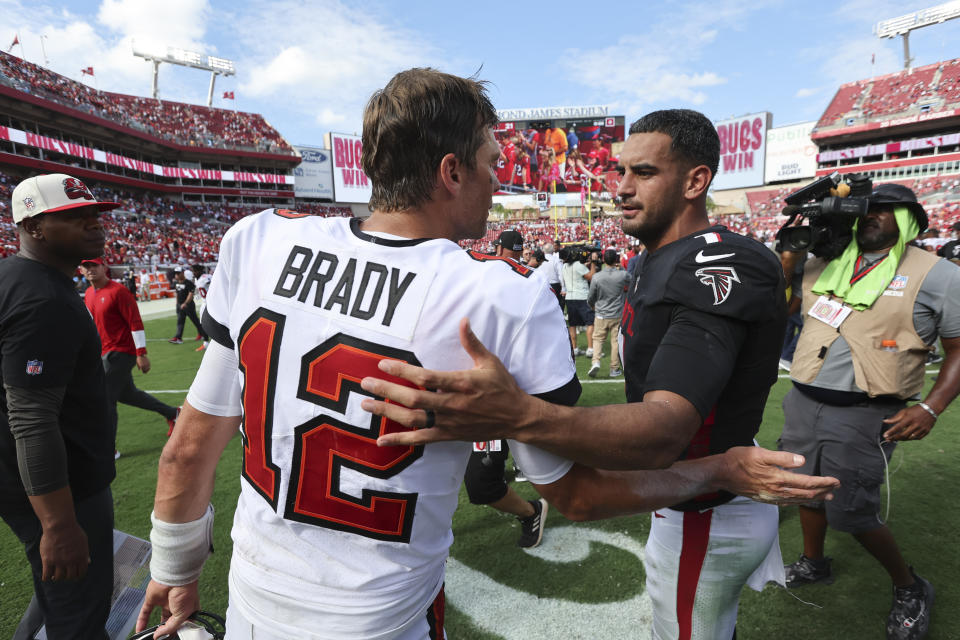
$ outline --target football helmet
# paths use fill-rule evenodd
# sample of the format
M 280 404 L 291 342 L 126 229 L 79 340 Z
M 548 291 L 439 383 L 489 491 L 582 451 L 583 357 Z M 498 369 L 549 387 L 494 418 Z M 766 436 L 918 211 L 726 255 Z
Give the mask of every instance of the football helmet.
M 223 640 L 225 636 L 225 620 L 218 615 L 206 611 L 198 610 L 192 614 L 175 634 L 161 636 L 159 640 Z M 129 640 L 151 640 L 155 631 L 162 625 L 156 625 L 130 636 Z

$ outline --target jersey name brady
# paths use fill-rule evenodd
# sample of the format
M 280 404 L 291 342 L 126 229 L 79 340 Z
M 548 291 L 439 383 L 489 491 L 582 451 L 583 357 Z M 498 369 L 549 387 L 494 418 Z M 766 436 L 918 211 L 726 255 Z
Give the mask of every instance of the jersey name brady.
M 319 309 L 336 312 L 360 320 L 369 320 L 376 317 L 382 326 L 390 326 L 400 301 L 416 277 L 416 273 L 370 261 L 358 264 L 361 260 L 353 256 L 343 263 L 335 254 L 319 251 L 315 252 L 306 247 L 294 245 L 290 251 L 273 291 L 275 295 L 305 303 L 313 292 L 311 304 Z

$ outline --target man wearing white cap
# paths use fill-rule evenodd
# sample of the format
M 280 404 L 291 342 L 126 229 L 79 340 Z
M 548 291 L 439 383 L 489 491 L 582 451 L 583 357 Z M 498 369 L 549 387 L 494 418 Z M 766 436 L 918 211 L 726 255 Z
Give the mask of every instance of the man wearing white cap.
M 0 515 L 23 544 L 33 573 L 34 595 L 15 633 L 15 640 L 30 638 L 45 623 L 47 638 L 106 639 L 104 628 L 109 613 L 113 579 L 112 550 L 113 507 L 110 484 L 115 475 L 114 458 L 115 434 L 109 422 L 99 339 L 93 320 L 73 287 L 72 277 L 83 258 L 103 254 L 104 232 L 99 219 L 100 212 L 118 207 L 116 203 L 98 202 L 82 181 L 60 173 L 29 178 L 14 188 L 11 207 L 20 238 L 20 253 L 0 262 L 0 379 L 4 388 L 0 403 Z

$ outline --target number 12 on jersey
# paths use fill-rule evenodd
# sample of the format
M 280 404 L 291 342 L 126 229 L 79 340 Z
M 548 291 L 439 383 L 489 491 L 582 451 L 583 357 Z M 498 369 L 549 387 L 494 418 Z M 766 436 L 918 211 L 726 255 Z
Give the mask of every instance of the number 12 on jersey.
M 382 434 L 411 430 L 391 420 L 373 415 L 365 425 L 350 424 L 324 413 L 293 428 L 294 443 L 288 490 L 282 516 L 286 519 L 348 532 L 379 540 L 409 542 L 418 494 L 364 489 L 360 498 L 340 491 L 342 469 L 349 469 L 372 478 L 385 479 L 398 474 L 423 455 L 423 446 L 378 447 L 375 440 Z M 243 476 L 260 495 L 277 511 L 281 468 L 274 462 L 272 451 L 278 363 L 286 316 L 261 307 L 245 321 L 238 339 L 239 365 L 244 375 L 243 402 Z M 373 375 L 415 388 L 412 383 L 386 375 L 376 367 L 381 359 L 394 359 L 420 365 L 413 354 L 339 333 L 302 355 L 296 398 L 344 415 L 351 391 L 367 395 L 359 386 L 363 377 Z M 291 393 L 282 394 L 280 402 L 295 402 Z

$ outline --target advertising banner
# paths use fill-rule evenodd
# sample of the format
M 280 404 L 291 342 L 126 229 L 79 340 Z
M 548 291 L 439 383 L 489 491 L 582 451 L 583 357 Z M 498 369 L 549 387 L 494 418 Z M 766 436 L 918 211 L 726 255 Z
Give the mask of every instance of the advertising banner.
M 166 177 L 176 177 L 188 179 L 235 182 L 248 182 L 266 184 L 294 184 L 294 177 L 289 175 L 219 170 L 206 170 L 160 165 L 93 148 L 7 127 L 0 127 L 0 140 L 5 140 L 71 156 L 83 158 L 110 165 Z
M 772 119 L 770 112 L 760 112 L 715 123 L 720 138 L 720 163 L 717 175 L 712 184 L 714 190 L 721 190 L 762 185 L 764 181 L 766 135 Z
M 812 177 L 816 174 L 817 147 L 812 141 L 810 135 L 816 121 L 769 129 L 767 135 L 765 180 L 767 183 L 786 180 L 794 180 Z
M 361 167 L 362 142 L 359 136 L 331 133 L 330 138 L 332 157 L 332 164 L 334 196 L 337 203 L 368 203 L 371 195 L 371 187 L 368 178 Z
M 301 162 L 294 170 L 294 192 L 296 198 L 314 198 L 333 199 L 334 195 L 333 188 L 331 154 L 329 150 L 315 147 L 294 146 L 295 150 L 300 154 Z

